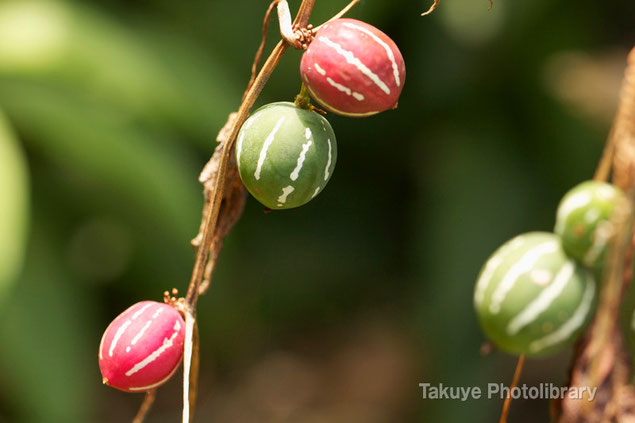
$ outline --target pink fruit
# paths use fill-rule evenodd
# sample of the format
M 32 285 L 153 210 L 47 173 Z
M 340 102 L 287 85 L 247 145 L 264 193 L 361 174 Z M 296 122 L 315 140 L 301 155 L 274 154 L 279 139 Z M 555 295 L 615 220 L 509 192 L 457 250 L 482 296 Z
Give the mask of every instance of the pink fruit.
M 313 98 L 325 108 L 337 114 L 353 117 L 369 116 L 396 107 L 405 81 L 405 66 L 403 58 L 396 44 L 385 34 L 373 26 L 354 19 L 338 19 L 322 26 L 303 55 L 300 67 L 302 78 Z
M 99 364 L 104 383 L 121 390 L 129 392 L 138 392 L 147 391 L 163 384 L 170 378 L 180 364 L 183 353 L 185 329 L 184 320 L 176 309 L 169 305 L 152 301 L 144 301 L 131 306 L 114 320 L 105 331 L 99 347 Z

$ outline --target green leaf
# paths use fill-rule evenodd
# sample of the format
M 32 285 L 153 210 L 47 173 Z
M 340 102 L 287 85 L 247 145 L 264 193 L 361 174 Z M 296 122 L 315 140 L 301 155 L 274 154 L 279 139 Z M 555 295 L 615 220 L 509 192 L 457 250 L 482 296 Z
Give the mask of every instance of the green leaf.
M 20 146 L 9 126 L 8 122 L 0 111 L 0 292 L 4 293 L 8 285 L 15 281 L 22 267 L 27 237 L 27 229 L 29 218 L 29 186 L 27 164 Z

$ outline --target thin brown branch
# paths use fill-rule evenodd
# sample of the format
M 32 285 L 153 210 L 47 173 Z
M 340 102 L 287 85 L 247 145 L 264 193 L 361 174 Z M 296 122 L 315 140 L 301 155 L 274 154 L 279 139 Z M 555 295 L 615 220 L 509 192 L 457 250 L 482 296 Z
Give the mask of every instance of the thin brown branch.
M 612 165 L 616 167 L 616 185 L 623 187 L 627 187 L 633 178 L 635 162 L 633 159 L 635 143 L 626 141 L 635 137 L 635 47 L 629 55 L 620 97 L 620 102 L 606 144 L 603 154 L 594 177 L 595 180 L 608 181 Z
M 611 132 L 611 136 L 608 142 L 615 144 L 615 153 L 613 157 L 614 174 L 613 178 L 615 184 L 625 190 L 635 186 L 635 48 L 633 48 L 630 53 L 627 60 L 627 66 L 620 95 L 620 100 Z
M 308 25 L 311 14 L 316 0 L 303 0 L 300 6 L 293 23 L 293 28 L 304 28 Z
M 220 240 L 222 246 L 222 241 L 227 235 L 238 220 L 241 214 L 245 203 L 246 191 L 240 179 L 235 159 L 232 156 L 226 178 L 224 201 L 219 218 L 219 229 L 214 235 L 214 241 Z M 219 144 L 216 148 L 214 153 L 208 162 L 204 167 L 199 177 L 199 181 L 203 186 L 204 198 L 205 200 L 202 214 L 203 218 L 200 226 L 198 235 L 192 240 L 192 244 L 196 249 L 200 246 L 204 230 L 204 222 L 213 198 L 215 185 L 221 157 L 223 145 L 227 140 L 230 134 L 232 127 L 237 116 L 237 113 L 231 113 L 226 123 L 217 136 L 217 141 Z
M 147 392 L 135 418 L 133 419 L 132 423 L 142 423 L 150 410 L 156 398 L 157 389 L 154 389 L 148 392 Z
M 607 182 L 609 178 L 615 153 L 615 138 L 613 135 L 613 129 L 609 134 L 608 138 L 603 151 L 602 156 L 596 169 L 593 179 L 597 181 Z
M 206 267 L 203 280 L 199 288 L 199 295 L 204 294 L 209 287 L 212 275 L 226 236 L 227 236 L 242 214 L 246 200 L 246 190 L 243 185 L 239 175 L 235 159 L 232 155 L 226 177 L 225 189 L 225 193 L 220 212 L 218 227 L 212 238 L 209 257 Z M 210 206 L 213 195 L 213 188 L 215 184 L 215 180 L 222 151 L 221 145 L 218 146 L 212 158 L 205 167 L 200 179 L 204 186 L 205 204 L 203 216 L 205 216 Z M 194 241 L 196 246 L 200 245 L 200 241 L 202 237 L 203 226 L 199 235 Z
M 224 185 L 231 152 L 239 130 L 246 119 L 255 101 L 289 45 L 284 41 L 280 41 L 273 50 L 254 81 L 238 111 L 228 136 L 227 141 L 222 144 L 220 157 L 213 192 L 213 197 L 207 214 L 204 219 L 202 239 L 196 255 L 195 263 L 186 298 L 187 301 L 194 309 L 198 298 L 199 286 L 202 280 L 212 238 L 217 226 L 219 213 L 224 191 Z
M 187 302 L 194 311 L 200 291 L 206 291 L 200 289 L 201 284 L 206 275 L 212 272 L 205 269 L 214 269 L 206 266 L 212 244 L 216 245 L 217 249 L 211 257 L 216 257 L 221 246 L 224 235 L 217 234 L 220 210 L 223 202 L 229 168 L 231 164 L 231 152 L 239 130 L 246 119 L 252 106 L 289 45 L 283 40 L 278 43 L 257 75 L 249 84 L 238 112 L 229 116 L 228 122 L 219 135 L 220 145 L 210 163 L 214 168 L 213 188 L 209 189 L 211 198 L 206 206 L 199 234 L 192 243 L 197 247 L 195 263 L 186 298 Z M 293 24 L 294 28 L 305 29 L 316 0 L 303 0 Z M 234 206 L 239 209 L 238 216 L 230 215 L 229 221 L 237 219 L 242 211 L 241 205 Z M 272 2 L 266 14 L 270 15 L 277 2 Z M 263 39 L 266 33 L 269 17 L 266 17 L 263 33 Z M 234 224 L 227 224 L 228 231 Z M 257 59 L 253 68 L 257 67 Z M 229 178 L 229 182 L 233 182 L 233 178 Z M 349 5 L 343 10 L 349 10 Z
M 199 295 L 205 294 L 209 288 L 219 255 L 224 243 L 224 239 L 236 223 L 242 214 L 246 200 L 246 191 L 238 175 L 231 178 L 233 182 L 230 195 L 226 200 L 220 212 L 218 229 L 216 234 L 214 235 L 212 243 L 210 247 L 210 256 L 204 273 L 204 277 L 199 289 Z
M 632 421 L 635 417 L 635 393 L 629 383 L 631 363 L 618 322 L 620 305 L 626 288 L 630 282 L 634 239 L 630 231 L 633 221 L 633 211 L 635 202 L 635 47 L 629 55 L 616 116 L 607 141 L 606 147 L 595 174 L 595 179 L 605 181 L 612 172 L 613 183 L 628 194 L 630 203 L 618 208 L 611 222 L 613 230 L 600 291 L 600 297 L 595 319 L 585 333 L 575 354 L 569 386 L 599 388 L 595 401 L 576 401 L 566 398 L 561 401 L 559 421 L 564 423 L 585 422 Z
M 280 32 L 283 38 L 290 45 L 297 49 L 303 48 L 302 39 L 302 31 L 297 32 L 294 30 L 295 24 L 291 22 L 289 7 L 286 0 L 274 0 L 269 5 L 264 18 L 262 30 L 262 39 L 255 56 L 251 70 L 251 76 L 248 84 L 243 96 L 243 101 L 254 82 L 258 73 L 258 66 L 262 57 L 268 36 L 268 32 L 271 16 L 274 8 L 277 8 L 278 17 L 280 28 Z
M 257 69 L 265 47 L 270 19 L 274 6 L 284 3 L 278 10 L 281 23 L 281 34 L 285 32 L 282 26 L 288 26 L 286 13 L 288 6 L 285 0 L 274 0 L 269 6 L 265 15 L 263 26 L 263 36 L 252 66 L 252 73 L 238 111 L 230 114 L 226 123 L 219 133 L 217 140 L 219 144 L 212 157 L 203 170 L 199 178 L 204 187 L 205 201 L 202 220 L 198 234 L 191 242 L 196 251 L 195 261 L 186 297 L 175 303 L 194 327 L 190 328 L 184 352 L 184 398 L 183 421 L 189 422 L 193 413 L 197 393 L 199 358 L 198 329 L 195 320 L 198 295 L 205 293 L 209 286 L 212 274 L 225 238 L 240 217 L 244 207 L 246 192 L 238 174 L 235 161 L 231 153 L 240 128 L 247 118 L 252 107 L 289 45 L 305 49 L 311 38 L 311 27 L 307 25 L 316 0 L 303 0 L 292 26 L 298 41 L 283 39 L 276 45 L 259 71 Z M 133 423 L 141 423 L 148 412 L 156 396 L 156 389 L 148 393 Z
M 256 76 L 250 80 L 238 112 L 229 115 L 227 124 L 220 132 L 218 138 L 220 144 L 200 178 L 204 182 L 206 198 L 203 218 L 199 234 L 192 243 L 197 247 L 194 267 L 186 296 L 182 305 L 189 324 L 184 354 L 184 386 L 183 423 L 189 423 L 197 394 L 198 366 L 198 338 L 194 339 L 192 326 L 195 322 L 197 300 L 200 293 L 205 291 L 200 288 L 205 277 L 209 287 L 209 280 L 224 239 L 241 214 L 244 204 L 244 188 L 240 182 L 231 154 L 239 129 L 247 118 L 252 107 L 287 48 L 288 43 L 282 39 L 275 47 Z M 303 0 L 296 20 L 302 28 L 307 24 L 315 0 Z M 273 6 L 269 6 L 263 29 L 263 39 L 252 68 L 252 73 L 256 69 L 266 41 L 267 28 Z M 229 196 L 225 196 L 227 182 L 231 185 L 228 190 Z M 226 214 L 221 215 L 221 209 L 224 202 Z M 208 260 L 211 255 L 212 260 L 208 266 Z M 219 214 L 222 220 L 219 226 Z M 232 167 L 235 172 L 228 172 Z
M 503 407 L 499 421 L 499 423 L 506 423 L 510 408 L 511 404 L 512 397 L 512 393 L 514 389 L 518 384 L 524 365 L 525 359 L 525 355 L 523 354 L 519 356 L 513 378 L 512 383 L 509 388 L 509 391 L 506 397 L 504 402 Z
M 341 18 L 353 8 L 360 0 L 352 0 L 347 6 L 327 21 L 317 27 L 313 28 L 312 31 L 314 34 L 324 25 L 337 19 Z
M 251 70 L 251 77 L 249 81 L 246 89 L 243 95 L 243 102 L 256 78 L 258 71 L 258 66 L 262 57 L 266 43 L 268 34 L 268 30 L 271 16 L 274 8 L 276 7 L 280 0 L 275 0 L 271 2 L 265 14 L 262 30 L 262 39 L 260 44 L 257 50 Z
M 232 152 L 239 130 L 247 118 L 251 109 L 290 43 L 283 39 L 275 47 L 257 74 L 256 71 L 265 45 L 269 21 L 274 6 L 284 2 L 280 0 L 271 3 L 267 11 L 263 26 L 263 37 L 252 67 L 252 75 L 238 111 L 229 115 L 227 123 L 219 133 L 218 137 L 219 145 L 199 178 L 204 185 L 205 201 L 202 221 L 198 234 L 192 243 L 196 250 L 195 262 L 186 297 L 179 303 L 189 322 L 195 325 L 196 307 L 199 295 L 207 290 L 219 254 L 225 238 L 243 212 L 246 192 L 240 179 Z M 197 392 L 198 366 L 198 339 L 195 327 L 186 332 L 187 337 L 184 355 L 184 399 L 183 422 L 189 423 Z M 302 48 L 306 48 L 306 43 L 310 41 L 311 33 L 308 21 L 316 0 L 303 0 L 293 23 L 293 28 L 297 35 Z M 284 5 L 281 14 L 281 29 L 286 20 Z
M 431 13 L 435 10 L 438 5 L 440 0 L 434 0 L 434 2 L 426 12 L 422 13 L 421 17 L 427 15 Z

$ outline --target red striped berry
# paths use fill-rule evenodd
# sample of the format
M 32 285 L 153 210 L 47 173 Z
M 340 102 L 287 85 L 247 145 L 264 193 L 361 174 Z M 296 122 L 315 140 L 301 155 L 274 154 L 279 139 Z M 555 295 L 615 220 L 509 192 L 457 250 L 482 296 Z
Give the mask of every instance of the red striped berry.
M 334 113 L 352 117 L 360 117 L 369 116 L 396 107 L 405 81 L 405 66 L 403 58 L 396 44 L 385 34 L 373 26 L 354 19 L 338 19 L 322 26 L 302 57 L 300 68 L 303 80 L 313 98 L 324 107 Z
M 99 351 L 99 364 L 104 383 L 121 390 L 129 392 L 141 392 L 150 390 L 163 384 L 169 379 L 178 367 L 182 359 L 185 333 L 185 323 L 179 312 L 170 305 L 151 301 L 143 301 L 132 306 L 122 313 L 108 326 L 101 340 Z

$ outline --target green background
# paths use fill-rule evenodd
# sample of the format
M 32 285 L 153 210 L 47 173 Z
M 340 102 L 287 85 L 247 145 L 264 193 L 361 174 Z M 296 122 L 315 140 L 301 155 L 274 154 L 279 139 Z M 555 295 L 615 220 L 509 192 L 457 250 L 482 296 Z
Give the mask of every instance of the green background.
M 481 265 L 500 244 L 521 232 L 552 229 L 558 199 L 572 186 L 592 175 L 613 115 L 627 51 L 635 38 L 635 2 L 497 0 L 489 13 L 487 1 L 443 0 L 432 16 L 419 16 L 430 4 L 421 1 L 364 0 L 348 16 L 367 21 L 389 34 L 399 45 L 407 65 L 407 79 L 398 110 L 362 120 L 328 116 L 338 138 L 338 163 L 328 187 L 311 203 L 299 209 L 268 214 L 251 198 L 243 216 L 226 243 L 210 293 L 199 301 L 202 357 L 198 422 L 314 422 L 345 423 L 497 421 L 502 400 L 423 401 L 418 383 L 487 387 L 487 383 L 509 383 L 516 359 L 500 353 L 480 356 L 483 339 L 472 306 L 473 286 Z M 20 154 L 0 157 L 0 165 L 15 172 L 0 179 L 0 212 L 28 204 L 28 243 L 23 230 L 11 225 L 0 239 L 17 250 L 0 259 L 0 266 L 15 268 L 26 257 L 20 276 L 0 283 L 0 422 L 130 422 L 142 397 L 101 386 L 96 352 L 103 330 L 116 315 L 138 300 L 160 300 L 165 288 L 186 289 L 194 259 L 188 240 L 197 232 L 202 201 L 197 175 L 213 150 L 215 137 L 230 111 L 237 109 L 258 43 L 267 2 L 252 0 L 37 1 L 0 1 L 0 107 L 12 127 Z M 256 105 L 292 99 L 299 89 L 299 51 L 288 52 Z M 552 359 L 529 361 L 521 383 L 565 383 L 569 352 Z M 181 397 L 179 375 L 161 390 L 149 422 L 179 422 Z M 546 421 L 549 411 L 548 401 L 515 400 L 510 422 Z M 343 0 L 318 0 L 311 22 L 318 25 L 344 6 Z M 278 39 L 273 23 L 268 48 Z

